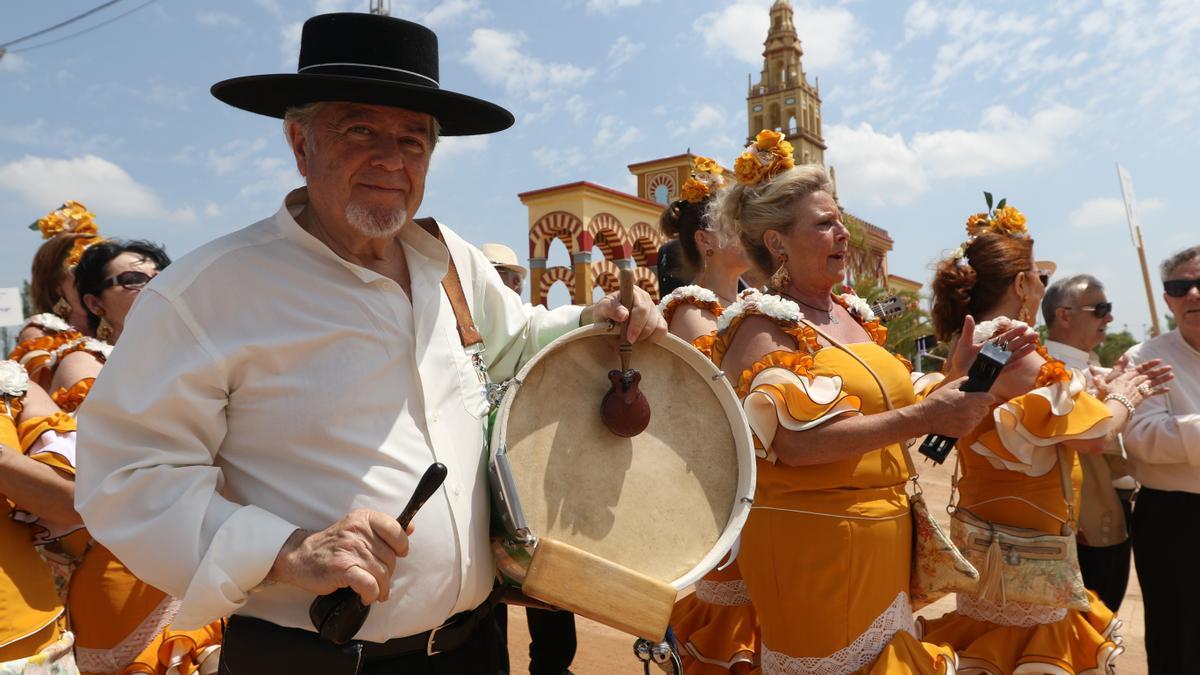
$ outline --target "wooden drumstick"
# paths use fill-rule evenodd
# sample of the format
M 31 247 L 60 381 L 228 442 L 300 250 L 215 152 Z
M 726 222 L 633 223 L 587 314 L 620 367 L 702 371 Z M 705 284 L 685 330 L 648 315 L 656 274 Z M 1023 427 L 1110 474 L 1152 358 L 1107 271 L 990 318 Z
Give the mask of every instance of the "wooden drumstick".
M 628 329 L 632 314 L 634 293 L 633 289 L 635 284 L 634 275 L 632 268 L 626 267 L 620 270 L 619 277 L 620 288 L 619 293 L 619 299 L 621 303 L 627 310 L 627 318 L 622 330 L 619 351 L 622 372 L 630 370 L 632 351 L 632 344 L 628 336 Z

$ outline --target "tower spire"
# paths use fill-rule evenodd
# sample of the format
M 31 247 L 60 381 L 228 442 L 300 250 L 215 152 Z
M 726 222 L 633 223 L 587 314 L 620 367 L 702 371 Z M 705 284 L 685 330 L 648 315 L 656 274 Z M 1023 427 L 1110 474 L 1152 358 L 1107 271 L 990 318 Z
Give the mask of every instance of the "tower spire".
M 747 98 L 749 135 L 750 140 L 762 129 L 769 128 L 783 132 L 793 146 L 797 163 L 823 163 L 825 146 L 821 131 L 821 104 L 818 90 L 808 83 L 802 64 L 803 49 L 794 22 L 794 12 L 789 0 L 776 0 L 770 10 L 770 24 L 764 44 L 763 65 L 758 83 L 750 87 Z

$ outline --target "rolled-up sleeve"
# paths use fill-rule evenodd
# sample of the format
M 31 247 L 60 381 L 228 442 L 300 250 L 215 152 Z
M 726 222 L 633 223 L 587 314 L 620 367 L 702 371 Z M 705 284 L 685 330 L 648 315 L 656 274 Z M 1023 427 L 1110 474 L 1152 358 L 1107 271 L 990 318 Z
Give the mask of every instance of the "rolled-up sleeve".
M 578 327 L 583 307 L 576 305 L 568 305 L 551 310 L 525 303 L 519 295 L 503 284 L 498 274 L 481 254 L 471 248 L 476 313 L 481 317 L 478 327 L 484 339 L 490 376 L 495 382 L 514 376 L 529 358 L 555 339 Z
M 227 377 L 225 365 L 182 303 L 162 296 L 149 287 L 143 291 L 129 316 L 120 341 L 80 411 L 77 461 L 76 506 L 93 537 L 112 551 L 140 579 L 183 601 L 174 623 L 181 628 L 196 628 L 234 611 L 245 602 L 248 592 L 264 579 L 282 545 L 297 526 L 260 508 L 233 503 L 219 494 L 223 481 L 220 469 L 214 463 L 226 433 Z
M 1152 396 L 1141 404 L 1123 434 L 1126 450 L 1133 459 L 1150 464 L 1188 464 L 1200 466 L 1200 414 L 1172 414 L 1168 406 L 1167 395 Z

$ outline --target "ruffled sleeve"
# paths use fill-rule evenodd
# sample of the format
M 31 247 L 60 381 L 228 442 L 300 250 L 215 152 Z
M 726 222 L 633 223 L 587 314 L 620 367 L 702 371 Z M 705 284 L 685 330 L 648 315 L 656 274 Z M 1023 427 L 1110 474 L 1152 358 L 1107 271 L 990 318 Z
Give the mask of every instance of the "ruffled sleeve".
M 19 425 L 18 432 L 22 449 L 30 458 L 52 467 L 62 474 L 74 478 L 76 471 L 76 422 L 72 416 L 62 411 L 49 416 L 29 419 Z M 38 545 L 45 545 L 69 535 L 83 527 L 81 523 L 64 524 L 41 517 L 22 509 L 14 509 L 12 519 L 30 525 L 33 542 Z
M 776 456 L 770 448 L 780 427 L 792 431 L 802 431 L 814 428 L 843 415 L 861 413 L 861 399 L 844 391 L 841 377 L 816 375 L 811 372 L 813 360 L 809 354 L 779 351 L 767 355 L 742 374 L 738 389 L 751 429 L 754 434 L 757 455 L 774 463 Z
M 89 377 L 78 381 L 69 387 L 61 387 L 52 393 L 51 397 L 60 409 L 68 413 L 74 413 L 86 398 L 95 382 L 95 378 Z
M 687 285 L 675 289 L 660 301 L 659 308 L 669 326 L 674 313 L 680 306 L 690 304 L 708 312 L 719 318 L 723 311 L 718 298 L 714 292 L 699 285 Z
M 25 368 L 31 377 L 36 377 L 41 370 L 53 366 L 57 359 L 56 354 L 65 345 L 82 340 L 83 336 L 77 331 L 68 331 L 44 335 L 27 339 L 16 346 L 9 355 L 9 359 L 15 361 Z
M 983 431 L 973 438 L 964 438 L 969 447 L 995 467 L 1032 476 L 1040 476 L 1051 470 L 1057 462 L 1056 446 L 1060 443 L 1102 437 L 1108 433 L 1111 423 L 1111 413 L 1105 405 L 1085 391 L 1086 381 L 1082 373 L 1064 367 L 1061 361 L 1048 359 L 1041 369 L 1034 390 L 1000 404 L 993 411 L 994 428 L 982 427 Z

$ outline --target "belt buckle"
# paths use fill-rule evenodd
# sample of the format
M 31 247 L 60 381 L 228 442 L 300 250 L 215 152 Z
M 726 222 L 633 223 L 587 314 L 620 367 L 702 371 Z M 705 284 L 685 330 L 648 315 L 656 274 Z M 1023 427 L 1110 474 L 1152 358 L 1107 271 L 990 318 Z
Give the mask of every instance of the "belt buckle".
M 434 643 L 437 635 L 439 631 L 447 626 L 449 622 L 447 622 L 429 631 L 429 637 L 427 641 L 426 652 L 426 656 L 433 656 L 442 653 L 440 650 L 435 650 Z

